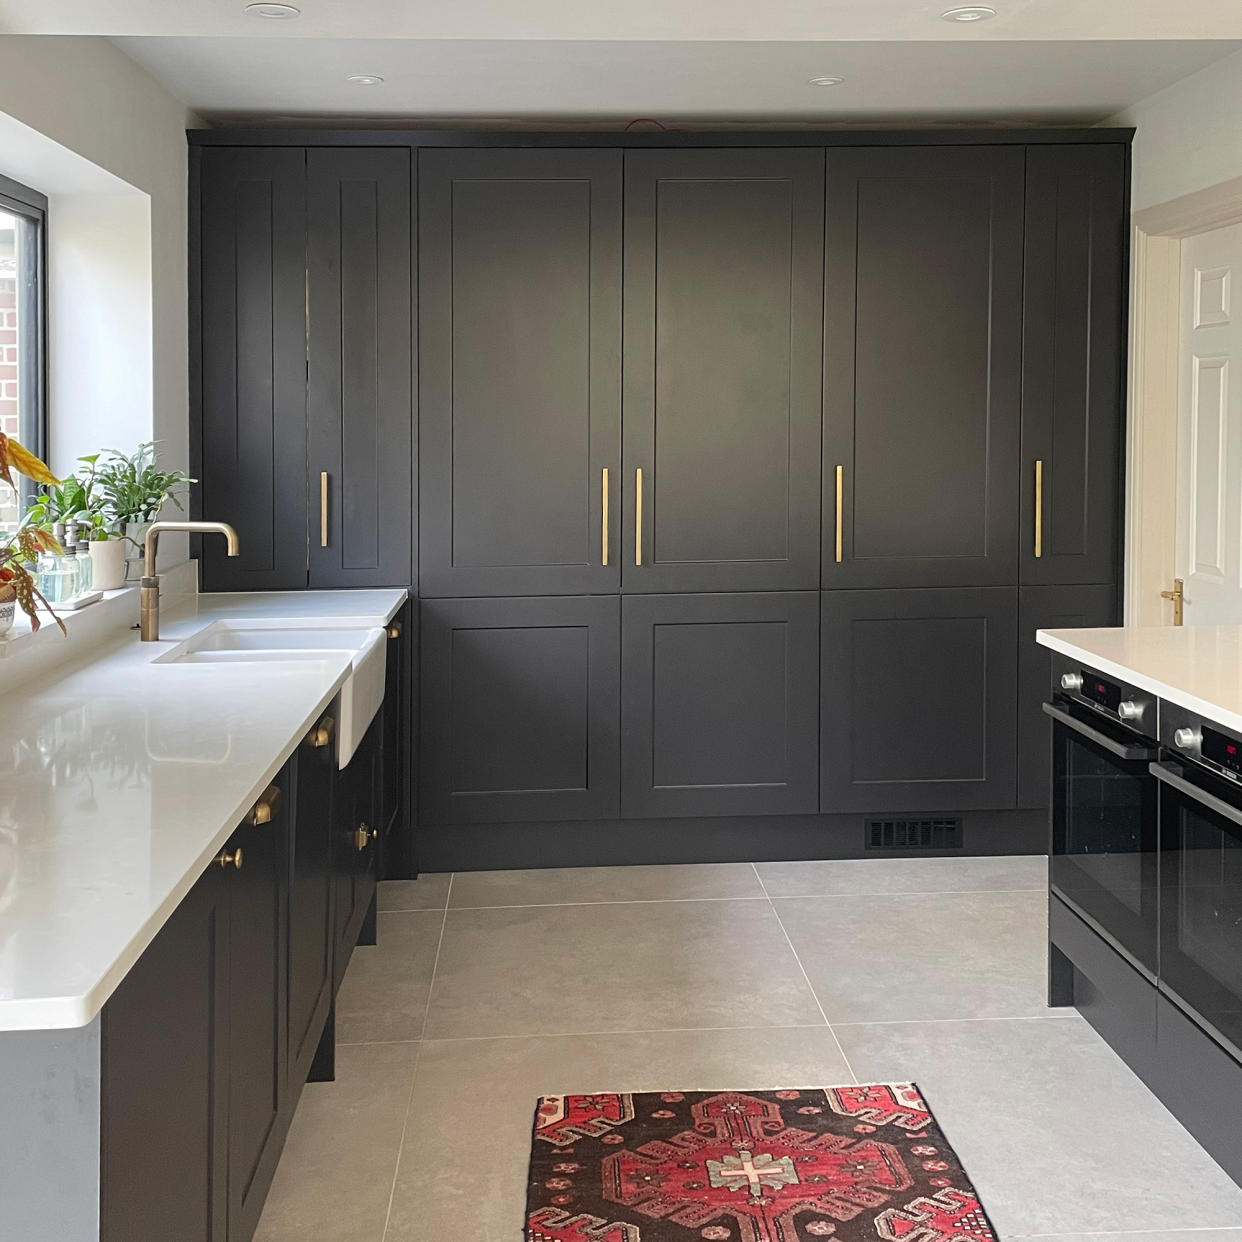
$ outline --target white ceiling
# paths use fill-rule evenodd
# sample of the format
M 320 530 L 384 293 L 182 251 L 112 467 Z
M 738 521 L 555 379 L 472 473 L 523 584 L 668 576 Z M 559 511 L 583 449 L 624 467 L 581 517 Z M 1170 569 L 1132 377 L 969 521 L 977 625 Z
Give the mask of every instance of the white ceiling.
M 519 119 L 575 121 L 656 117 L 666 122 L 707 120 L 821 123 L 999 121 L 1057 123 L 1094 122 L 1237 48 L 1238 44 L 1171 42 L 1014 43 L 610 42 L 123 38 L 120 47 L 151 70 L 202 117 L 219 120 L 271 117 L 342 118 Z M 387 80 L 378 87 L 362 87 L 344 80 L 353 73 L 378 74 Z M 846 82 L 830 89 L 810 86 L 809 77 L 840 74 Z
M 293 22 L 262 22 L 243 14 L 244 0 L 0 0 L 0 33 L 200 36 L 576 40 L 923 40 L 1242 39 L 1242 4 L 1237 0 L 990 0 L 999 16 L 985 23 L 967 26 L 940 21 L 939 12 L 958 0 L 549 0 L 296 0 L 303 17 Z

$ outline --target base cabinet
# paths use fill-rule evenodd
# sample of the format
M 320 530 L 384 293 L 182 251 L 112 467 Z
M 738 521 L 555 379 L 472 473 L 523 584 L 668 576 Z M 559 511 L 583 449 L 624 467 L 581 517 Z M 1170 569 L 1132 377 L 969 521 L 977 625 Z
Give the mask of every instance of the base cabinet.
M 822 593 L 821 809 L 825 811 L 906 812 L 1013 809 L 1016 799 L 1017 590 L 1008 588 L 836 591 Z
M 815 812 L 817 807 L 818 667 L 817 592 L 632 596 L 622 602 L 622 813 L 627 817 Z

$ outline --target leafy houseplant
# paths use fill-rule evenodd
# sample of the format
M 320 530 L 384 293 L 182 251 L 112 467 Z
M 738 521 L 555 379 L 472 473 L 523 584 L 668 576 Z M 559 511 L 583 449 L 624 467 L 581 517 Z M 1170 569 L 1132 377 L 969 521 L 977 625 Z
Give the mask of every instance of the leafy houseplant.
M 30 568 L 41 552 L 61 552 L 59 545 L 45 525 L 28 515 L 16 532 L 0 543 L 0 609 L 6 605 L 11 609 L 15 603 L 29 616 L 32 631 L 37 631 L 41 625 L 37 612 L 39 604 L 50 613 L 64 632 L 64 625 L 38 590 Z M 59 487 L 59 482 L 43 462 L 14 439 L 0 432 L 0 478 L 15 488 L 14 471 L 48 487 Z
M 104 512 L 114 528 L 124 533 L 126 525 L 137 525 L 155 520 L 164 504 L 170 500 L 179 508 L 183 508 L 182 499 L 188 489 L 188 485 L 197 481 L 178 470 L 163 470 L 158 465 L 156 452 L 157 442 L 151 441 L 140 445 L 131 457 L 114 450 L 107 450 L 93 461 L 87 458 L 93 481 L 98 488 Z

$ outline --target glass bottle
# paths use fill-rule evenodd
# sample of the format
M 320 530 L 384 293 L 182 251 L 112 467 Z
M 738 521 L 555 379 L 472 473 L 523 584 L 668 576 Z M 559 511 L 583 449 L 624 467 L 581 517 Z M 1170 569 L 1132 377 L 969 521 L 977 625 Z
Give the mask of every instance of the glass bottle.
M 71 600 L 77 592 L 78 580 L 78 568 L 75 557 L 68 556 L 67 549 L 62 553 L 46 552 L 41 555 L 37 563 L 37 586 L 46 601 L 53 605 Z M 65 523 L 56 522 L 53 527 L 53 534 L 63 549 L 67 538 Z
M 82 520 L 77 520 L 71 524 L 75 532 L 76 555 L 79 575 L 77 593 L 81 595 L 91 591 L 93 583 L 93 559 L 89 550 L 89 524 Z

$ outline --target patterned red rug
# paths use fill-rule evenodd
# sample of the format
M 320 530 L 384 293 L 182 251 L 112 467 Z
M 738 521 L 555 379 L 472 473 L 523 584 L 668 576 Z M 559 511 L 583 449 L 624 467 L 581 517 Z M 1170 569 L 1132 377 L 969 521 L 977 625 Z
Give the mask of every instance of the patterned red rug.
M 913 1083 L 757 1092 L 684 1092 L 550 1096 L 541 1099 L 535 1120 L 527 1206 L 527 1242 L 815 1242 L 830 1237 L 842 1242 L 994 1242 L 997 1237 L 958 1159 Z

